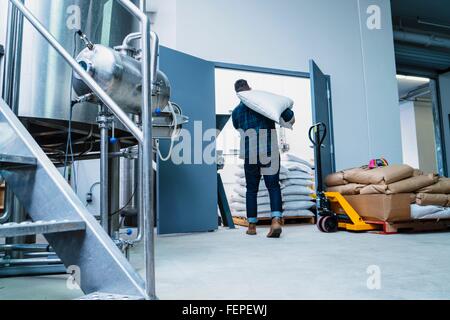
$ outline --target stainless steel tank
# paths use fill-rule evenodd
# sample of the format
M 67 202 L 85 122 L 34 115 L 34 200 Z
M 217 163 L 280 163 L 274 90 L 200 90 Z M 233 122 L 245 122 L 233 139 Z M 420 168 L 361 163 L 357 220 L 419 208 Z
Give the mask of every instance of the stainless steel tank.
M 141 62 L 129 56 L 102 45 L 95 45 L 93 49 L 86 48 L 77 56 L 77 61 L 124 111 L 131 114 L 141 114 L 142 96 L 142 83 Z M 170 84 L 168 79 L 165 74 L 158 70 L 155 89 L 152 95 L 152 111 L 158 110 L 163 110 L 168 106 L 170 97 Z M 85 95 L 92 92 L 75 72 L 73 83 L 75 91 L 79 96 Z
M 38 119 L 48 122 L 58 121 L 60 125 L 66 125 L 70 115 L 70 111 L 72 71 L 68 65 L 32 27 L 29 23 L 25 20 L 23 33 L 21 70 L 20 77 L 19 116 L 28 119 Z M 73 35 L 78 27 L 94 42 L 109 46 L 115 46 L 121 44 L 124 37 L 131 32 L 133 32 L 134 20 L 130 14 L 124 10 L 118 2 L 113 0 L 25 0 L 25 4 L 67 50 L 76 56 L 85 46 Z M 96 106 L 88 106 L 84 105 L 74 108 L 73 121 L 88 124 L 95 124 L 98 110 Z

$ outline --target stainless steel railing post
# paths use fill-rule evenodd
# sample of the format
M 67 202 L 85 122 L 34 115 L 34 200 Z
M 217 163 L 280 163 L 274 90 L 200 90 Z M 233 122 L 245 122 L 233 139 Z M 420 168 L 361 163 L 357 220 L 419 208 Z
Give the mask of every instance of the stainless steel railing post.
M 145 257 L 146 279 L 146 292 L 150 299 L 156 299 L 155 274 L 155 234 L 154 229 L 155 221 L 153 213 L 153 192 L 152 188 L 153 182 L 153 147 L 152 124 L 152 92 L 155 75 L 153 71 L 155 66 L 151 64 L 156 62 L 157 59 L 151 60 L 151 33 L 149 17 L 141 10 L 145 8 L 146 0 L 140 0 L 141 9 L 135 6 L 130 0 L 118 0 L 126 9 L 140 20 L 141 24 L 141 31 L 142 35 L 141 40 L 142 59 L 141 63 L 142 69 L 142 80 L 143 78 L 142 89 L 143 94 L 142 101 L 142 129 L 143 133 L 142 154 L 142 174 L 143 178 L 142 195 L 142 201 L 144 217 L 144 243 Z

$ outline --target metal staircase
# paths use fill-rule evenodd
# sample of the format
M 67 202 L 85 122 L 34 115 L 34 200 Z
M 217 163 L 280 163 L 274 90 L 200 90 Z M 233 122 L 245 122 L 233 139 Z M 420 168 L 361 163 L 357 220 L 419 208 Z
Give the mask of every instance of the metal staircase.
M 74 266 L 81 272 L 76 277 L 83 292 L 90 297 L 104 297 L 130 299 L 146 299 L 145 283 L 126 259 L 121 252 L 93 216 L 89 213 L 60 173 L 5 102 L 0 98 L 0 173 L 21 203 L 27 211 L 33 222 L 17 223 L 0 225 L 0 237 L 8 237 L 40 234 L 44 234 L 49 243 L 66 267 Z

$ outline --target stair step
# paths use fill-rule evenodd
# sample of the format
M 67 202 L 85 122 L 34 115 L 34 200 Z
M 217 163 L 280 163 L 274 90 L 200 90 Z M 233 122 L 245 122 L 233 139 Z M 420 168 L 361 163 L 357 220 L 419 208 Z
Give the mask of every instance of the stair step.
M 4 154 L 0 154 L 0 170 L 9 170 L 18 169 L 26 167 L 35 167 L 37 164 L 37 159 L 32 157 L 20 156 L 16 155 Z
M 128 300 L 129 301 L 144 300 L 143 297 L 127 295 L 112 294 L 97 292 L 79 298 L 75 300 L 88 300 L 109 301 L 120 301 L 120 300 L 124 301 Z
M 72 221 L 68 220 L 60 221 L 55 220 L 53 221 L 41 221 L 33 222 L 13 223 L 9 223 L 0 225 L 0 238 L 23 236 L 42 234 L 49 234 L 66 232 L 81 231 L 86 229 L 86 225 L 84 221 Z

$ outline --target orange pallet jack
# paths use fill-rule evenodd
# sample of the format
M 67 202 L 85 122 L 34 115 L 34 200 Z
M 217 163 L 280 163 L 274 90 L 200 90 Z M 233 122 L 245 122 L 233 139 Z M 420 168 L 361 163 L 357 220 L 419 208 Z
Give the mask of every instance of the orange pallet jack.
M 316 194 L 315 196 L 317 204 L 317 225 L 320 231 L 327 233 L 332 233 L 336 232 L 340 229 L 350 231 L 359 232 L 380 230 L 380 225 L 366 222 L 363 219 L 344 197 L 342 194 L 335 192 L 325 192 L 322 176 L 321 149 L 327 134 L 327 126 L 323 123 L 318 123 L 310 128 L 309 135 L 310 140 L 314 146 L 316 162 Z M 331 210 L 331 203 L 338 203 L 345 213 L 346 214 L 337 214 Z

